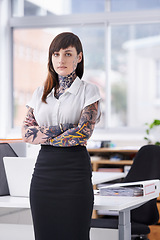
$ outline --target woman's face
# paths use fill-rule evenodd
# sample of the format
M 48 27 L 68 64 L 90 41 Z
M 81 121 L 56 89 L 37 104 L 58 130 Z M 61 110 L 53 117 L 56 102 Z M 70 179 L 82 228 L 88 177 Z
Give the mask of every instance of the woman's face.
M 76 49 L 77 48 L 69 46 L 68 48 L 64 49 L 60 49 L 60 51 L 58 52 L 54 52 L 52 56 L 52 61 L 53 67 L 55 71 L 58 75 L 64 76 L 68 75 L 73 72 L 76 68 L 78 63 L 81 62 L 82 58 L 82 53 L 81 51 L 78 55 Z

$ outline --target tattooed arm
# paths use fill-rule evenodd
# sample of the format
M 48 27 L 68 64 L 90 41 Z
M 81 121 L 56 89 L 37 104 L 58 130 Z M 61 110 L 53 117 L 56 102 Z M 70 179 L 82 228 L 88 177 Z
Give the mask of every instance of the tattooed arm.
M 88 140 L 89 139 L 93 132 L 97 117 L 98 103 L 99 102 L 96 102 L 92 104 L 84 108 L 84 109 L 82 112 L 80 120 L 78 126 L 74 128 L 70 129 L 69 129 L 59 136 L 58 136 L 54 138 L 50 141 L 50 145 L 56 146 L 65 147 L 80 145 L 84 145 L 87 139 Z
M 24 142 L 27 142 L 33 144 L 49 144 L 49 140 L 54 139 L 52 138 L 56 137 L 61 134 L 65 131 L 69 129 L 77 126 L 78 125 L 68 124 L 63 124 L 55 126 L 45 127 L 40 127 L 37 123 L 33 113 L 33 109 L 31 108 L 29 108 L 25 119 L 23 123 L 22 130 L 22 138 Z

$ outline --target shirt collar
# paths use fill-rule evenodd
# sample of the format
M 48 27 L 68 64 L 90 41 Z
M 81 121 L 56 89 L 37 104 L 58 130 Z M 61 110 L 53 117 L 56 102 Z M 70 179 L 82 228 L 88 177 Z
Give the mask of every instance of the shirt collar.
M 66 92 L 70 92 L 72 94 L 76 95 L 77 94 L 80 87 L 82 83 L 82 82 L 78 76 L 73 82 L 72 85 L 68 88 Z M 54 96 L 54 89 L 52 89 L 52 91 L 46 96 L 49 97 L 52 93 Z
M 72 85 L 66 90 L 72 94 L 76 95 L 77 94 L 82 83 L 82 82 L 79 77 L 77 77 L 72 84 Z
M 72 94 L 77 95 L 79 89 L 82 83 L 82 82 L 79 77 L 76 77 L 76 78 L 72 84 L 67 90 L 66 92 L 70 92 Z M 52 90 L 47 96 L 48 98 L 52 93 L 54 96 L 54 87 Z

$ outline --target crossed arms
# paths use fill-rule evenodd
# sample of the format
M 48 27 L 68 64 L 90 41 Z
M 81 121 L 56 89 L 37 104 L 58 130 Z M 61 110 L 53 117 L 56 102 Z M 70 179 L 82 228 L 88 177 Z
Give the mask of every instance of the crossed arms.
M 22 130 L 22 135 L 23 141 L 33 144 L 42 144 L 62 147 L 66 147 L 80 145 L 86 145 L 86 141 L 89 139 L 93 132 L 97 117 L 98 106 L 98 102 L 96 102 L 88 106 L 83 109 L 81 115 L 78 125 L 70 124 L 68 123 L 55 126 L 44 127 L 40 127 L 37 123 L 34 116 L 32 108 L 29 108 L 25 119 L 23 123 Z

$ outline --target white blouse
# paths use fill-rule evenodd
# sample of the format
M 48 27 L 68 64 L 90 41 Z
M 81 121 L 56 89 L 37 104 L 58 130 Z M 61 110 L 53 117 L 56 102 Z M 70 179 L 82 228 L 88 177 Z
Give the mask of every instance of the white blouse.
M 46 100 L 47 104 L 41 101 L 43 100 L 41 100 L 43 93 L 43 88 L 45 87 L 40 87 L 35 90 L 31 99 L 27 105 L 28 106 L 34 109 L 34 115 L 37 122 L 39 126 L 45 126 L 45 127 L 57 125 L 61 123 L 63 124 L 66 123 L 78 124 L 81 114 L 82 110 L 87 106 L 95 102 L 100 100 L 100 94 L 97 86 L 86 82 L 82 80 L 77 77 L 72 84 L 59 98 L 60 99 L 56 99 L 54 95 L 54 89 L 49 93 Z M 97 120 L 99 120 L 100 114 L 100 107 L 98 103 L 98 111 Z

